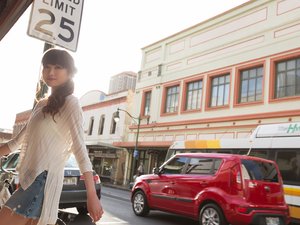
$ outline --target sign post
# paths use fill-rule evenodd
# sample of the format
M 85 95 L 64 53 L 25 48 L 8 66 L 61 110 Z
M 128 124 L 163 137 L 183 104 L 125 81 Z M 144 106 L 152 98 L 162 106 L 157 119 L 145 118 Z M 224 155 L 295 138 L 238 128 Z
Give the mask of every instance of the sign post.
M 75 52 L 77 49 L 78 41 L 80 30 L 81 20 L 83 8 L 83 4 L 84 0 L 35 0 L 33 3 L 30 20 L 27 33 L 28 35 L 58 46 L 60 46 Z

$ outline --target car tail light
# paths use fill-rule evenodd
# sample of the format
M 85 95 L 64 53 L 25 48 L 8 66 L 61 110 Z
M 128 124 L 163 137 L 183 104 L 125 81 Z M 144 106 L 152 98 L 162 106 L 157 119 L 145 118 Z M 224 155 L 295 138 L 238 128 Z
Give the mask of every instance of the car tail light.
M 93 177 L 94 181 L 96 184 L 100 184 L 101 183 L 100 178 L 98 175 L 94 175 Z
M 233 179 L 232 178 L 234 186 L 238 189 L 236 190 L 242 190 L 242 182 L 241 173 L 238 168 L 237 166 L 235 167 L 234 167 L 232 171 Z
M 101 183 L 100 178 L 98 175 L 93 175 L 93 179 L 95 183 L 96 184 L 100 184 Z M 84 180 L 84 176 L 82 174 L 80 177 L 80 180 Z

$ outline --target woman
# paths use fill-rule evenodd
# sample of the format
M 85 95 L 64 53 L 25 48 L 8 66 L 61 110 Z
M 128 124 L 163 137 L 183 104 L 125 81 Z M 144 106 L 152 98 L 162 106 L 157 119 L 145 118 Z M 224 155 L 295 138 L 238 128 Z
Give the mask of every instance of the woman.
M 92 166 L 90 162 L 83 138 L 83 118 L 81 109 L 78 99 L 72 95 L 74 88 L 73 77 L 76 72 L 73 58 L 67 51 L 56 49 L 51 49 L 44 53 L 42 60 L 42 74 L 44 82 L 51 88 L 51 94 L 47 99 L 43 99 L 38 102 L 34 108 L 27 124 L 17 136 L 4 145 L 0 147 L 0 156 L 5 155 L 21 147 L 19 162 L 17 169 L 19 173 L 20 183 L 20 187 L 10 198 L 0 212 L 0 225 L 30 225 L 28 224 L 40 225 L 55 224 L 57 219 L 59 200 L 63 184 L 64 170 L 64 165 L 72 152 L 75 156 L 80 169 L 83 174 L 87 191 L 87 207 L 90 215 L 93 221 L 98 221 L 102 216 L 103 212 L 101 204 L 96 194 L 92 172 Z

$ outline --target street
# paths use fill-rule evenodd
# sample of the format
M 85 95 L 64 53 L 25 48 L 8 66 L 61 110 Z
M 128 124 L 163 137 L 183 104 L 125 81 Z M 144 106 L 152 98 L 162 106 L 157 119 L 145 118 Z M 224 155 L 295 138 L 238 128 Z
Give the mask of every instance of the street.
M 131 208 L 131 204 L 129 200 L 129 192 L 116 189 L 112 188 L 103 187 L 103 194 L 101 199 L 102 205 L 104 209 L 104 214 L 101 220 L 96 223 L 98 225 L 124 225 L 128 224 L 133 225 L 148 225 L 152 224 L 167 225 L 197 225 L 198 223 L 190 219 L 175 215 L 158 211 L 151 211 L 148 217 L 139 217 L 134 214 Z M 78 215 L 77 211 L 74 207 L 69 209 L 63 210 L 59 213 L 59 217 L 68 225 L 96 225 L 91 220 L 89 216 L 85 215 Z M 120 195 L 123 194 L 123 196 Z M 128 197 L 128 199 L 125 198 Z
M 142 225 L 158 224 L 163 225 L 185 225 L 187 224 L 192 225 L 196 225 L 197 222 L 176 215 L 165 213 L 158 211 L 150 211 L 150 214 L 146 217 L 139 217 L 134 214 L 131 208 L 131 203 L 109 197 L 103 197 L 102 203 L 104 208 L 105 214 L 102 222 L 96 224 L 119 224 Z M 117 222 L 112 223 L 113 219 Z
M 131 207 L 130 198 L 130 194 L 129 190 L 123 190 L 106 186 L 102 186 L 102 195 L 101 199 L 102 205 L 104 209 L 104 214 L 101 220 L 96 223 L 97 224 L 93 223 L 88 215 L 79 215 L 76 208 L 71 208 L 60 211 L 59 216 L 67 225 L 150 225 L 154 224 L 161 225 L 198 225 L 198 222 L 184 217 L 168 213 L 157 211 L 150 211 L 150 214 L 146 217 L 139 217 L 134 214 Z

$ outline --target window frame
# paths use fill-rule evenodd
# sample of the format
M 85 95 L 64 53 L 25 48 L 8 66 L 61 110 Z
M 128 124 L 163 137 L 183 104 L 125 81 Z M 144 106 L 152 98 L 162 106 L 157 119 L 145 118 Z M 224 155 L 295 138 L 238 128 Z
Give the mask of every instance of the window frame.
M 163 89 L 163 95 L 161 107 L 161 116 L 173 115 L 177 115 L 180 111 L 180 104 L 181 98 L 180 100 L 181 90 L 181 85 L 179 81 L 177 82 L 171 83 L 164 86 Z M 178 98 L 177 111 L 173 112 L 166 112 L 167 94 L 169 88 L 173 88 L 171 87 L 178 87 Z
M 146 117 L 145 118 L 150 116 L 151 112 L 152 93 L 152 89 L 148 89 L 143 91 L 141 107 L 141 113 L 142 117 Z M 150 92 L 149 108 L 149 114 L 144 114 L 146 113 L 147 101 L 147 96 Z
M 102 114 L 100 117 L 99 121 L 98 134 L 99 135 L 103 135 L 104 130 L 105 118 L 105 114 Z
M 276 87 L 275 88 L 277 76 L 276 73 L 276 67 L 277 63 L 278 63 L 291 60 L 293 59 L 300 58 L 300 51 L 297 52 L 285 55 L 282 55 L 277 57 L 271 58 L 270 63 L 270 73 L 269 92 L 269 102 L 277 102 L 289 100 L 298 100 L 300 99 L 300 95 L 290 96 L 289 96 L 278 98 L 275 97 Z
M 115 134 L 116 132 L 116 126 L 117 124 L 115 120 L 114 119 L 114 114 L 113 114 L 111 119 L 110 134 Z
M 183 87 L 181 101 L 181 112 L 185 113 L 190 112 L 197 112 L 201 111 L 203 107 L 202 106 L 203 102 L 204 90 L 204 81 L 203 76 L 199 76 L 191 79 L 188 79 L 183 81 Z M 202 82 L 201 95 L 199 101 L 199 108 L 193 109 L 187 109 L 188 99 L 188 88 L 189 84 L 196 82 L 200 82 L 200 81 Z
M 91 116 L 89 121 L 88 136 L 91 136 L 93 132 L 93 129 L 95 120 L 94 116 Z
M 234 107 L 243 106 L 254 105 L 263 104 L 264 102 L 265 91 L 264 84 L 265 86 L 266 62 L 264 61 L 257 61 L 259 62 L 255 62 L 237 67 L 235 70 L 235 75 L 234 102 Z M 263 68 L 262 81 L 262 95 L 261 100 L 259 100 L 248 102 L 240 102 L 241 88 L 241 72 L 246 70 L 250 70 L 254 68 L 259 68 L 257 67 L 261 67 Z
M 223 108 L 229 108 L 231 99 L 231 94 L 232 76 L 232 68 L 224 70 L 215 72 L 207 75 L 206 90 L 205 106 L 205 110 L 213 110 Z M 211 106 L 212 88 L 212 80 L 217 77 L 225 76 L 228 75 L 229 77 L 229 81 L 228 100 L 228 104 L 225 104 L 221 106 Z

